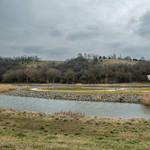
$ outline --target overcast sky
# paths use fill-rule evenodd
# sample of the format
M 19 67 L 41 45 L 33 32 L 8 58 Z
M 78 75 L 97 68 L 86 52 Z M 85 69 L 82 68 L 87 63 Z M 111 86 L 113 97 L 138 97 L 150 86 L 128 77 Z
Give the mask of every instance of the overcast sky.
M 10 56 L 8 57 L 27 55 L 36 55 L 45 60 L 67 60 L 65 59 L 76 57 L 78 53 L 87 54 L 91 53 L 108 56 L 114 53 L 119 57 L 120 53 L 123 57 L 130 56 L 133 58 L 138 58 L 145 57 L 145 59 L 149 59 L 150 53 L 150 0 L 0 0 L 0 56 Z

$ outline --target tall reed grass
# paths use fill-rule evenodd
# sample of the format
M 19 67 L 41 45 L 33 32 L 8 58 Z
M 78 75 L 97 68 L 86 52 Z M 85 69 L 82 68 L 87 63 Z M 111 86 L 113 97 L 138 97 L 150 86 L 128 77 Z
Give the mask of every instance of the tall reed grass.
M 85 117 L 85 114 L 79 111 L 74 112 L 69 109 L 68 113 L 67 111 L 63 111 L 63 110 L 59 112 L 53 113 L 56 115 L 64 115 L 74 117 Z
M 12 90 L 18 89 L 18 87 L 13 85 L 7 84 L 0 84 L 0 93 L 1 93 Z
M 100 96 L 96 96 L 91 99 L 94 101 L 100 101 L 101 99 L 101 97 Z
M 150 105 L 150 92 L 145 92 L 147 93 L 144 93 L 142 98 L 141 103 L 146 105 Z

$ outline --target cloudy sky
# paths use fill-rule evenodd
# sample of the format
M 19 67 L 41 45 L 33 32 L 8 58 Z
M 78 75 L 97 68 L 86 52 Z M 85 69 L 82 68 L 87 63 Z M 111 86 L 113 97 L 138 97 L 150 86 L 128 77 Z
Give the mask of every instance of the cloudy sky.
M 67 60 L 65 59 L 76 57 L 78 53 L 91 53 L 108 56 L 114 53 L 119 57 L 120 53 L 123 57 L 130 56 L 133 58 L 138 58 L 145 57 L 145 59 L 149 59 L 150 53 L 150 0 L 0 0 L 0 56 L 8 57 L 27 55 L 36 55 L 45 60 Z

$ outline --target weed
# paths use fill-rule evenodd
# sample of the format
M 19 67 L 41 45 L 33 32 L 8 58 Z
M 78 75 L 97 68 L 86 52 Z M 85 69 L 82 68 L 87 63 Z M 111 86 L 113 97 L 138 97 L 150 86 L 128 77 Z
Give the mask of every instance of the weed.
M 64 122 L 67 122 L 68 120 L 69 119 L 64 119 Z
M 90 147 L 92 147 L 92 144 L 88 143 L 86 143 L 83 145 Z
M 45 126 L 50 126 L 50 124 L 46 124 Z
M 57 139 L 57 137 L 55 136 L 49 136 L 45 138 L 50 140 L 54 139 Z
M 119 125 L 122 123 L 118 122 L 115 124 Z
M 26 135 L 21 132 L 20 132 L 16 134 L 16 136 L 21 137 L 25 137 Z
M 131 122 L 126 122 L 126 124 L 130 125 L 134 124 Z
M 138 144 L 139 142 L 140 141 L 136 140 L 130 139 L 132 140 L 129 140 L 125 143 L 134 144 Z
M 44 115 L 41 113 L 39 113 L 39 116 L 42 117 Z
M 11 144 L 7 144 L 9 145 L 4 145 L 1 147 L 0 148 L 2 148 L 2 149 L 3 150 L 3 147 L 5 149 L 12 149 L 13 147 L 13 145 Z
M 39 129 L 44 130 L 45 128 L 43 126 Z
M 92 131 L 95 133 L 98 131 L 95 129 Z
M 146 124 L 148 124 L 148 121 L 146 120 L 143 122 Z
M 99 137 L 99 138 L 96 139 L 98 140 L 103 140 L 104 138 L 103 137 Z
M 111 130 L 110 133 L 113 134 L 115 132 Z
M 96 121 L 95 125 L 99 125 L 98 121 L 97 123 Z
M 76 132 L 75 135 L 81 135 L 81 133 L 80 132 Z

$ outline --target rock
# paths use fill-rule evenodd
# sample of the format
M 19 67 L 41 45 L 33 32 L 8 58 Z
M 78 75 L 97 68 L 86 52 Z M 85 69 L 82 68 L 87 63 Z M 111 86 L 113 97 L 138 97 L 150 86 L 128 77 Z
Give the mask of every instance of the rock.
M 68 93 L 53 93 L 45 92 L 29 91 L 17 90 L 13 90 L 4 93 L 2 94 L 17 96 L 26 97 L 30 97 L 43 98 L 48 99 L 65 100 L 69 100 L 86 101 L 109 102 L 119 102 L 136 103 L 140 103 L 142 98 L 142 95 L 140 94 L 86 94 Z

